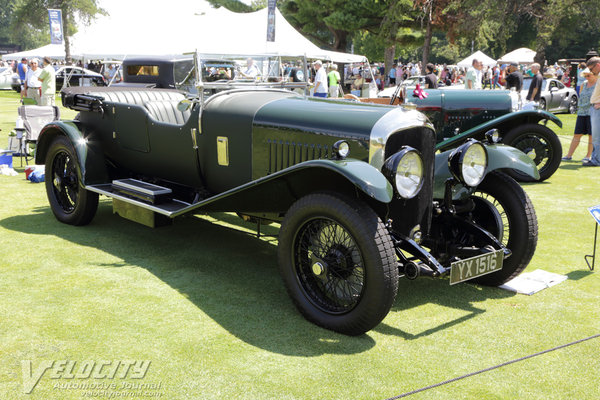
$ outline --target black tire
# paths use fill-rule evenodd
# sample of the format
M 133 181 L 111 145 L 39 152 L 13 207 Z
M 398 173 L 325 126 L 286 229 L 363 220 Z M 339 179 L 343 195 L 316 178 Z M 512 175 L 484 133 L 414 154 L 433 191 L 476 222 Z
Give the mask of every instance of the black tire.
M 61 222 L 72 225 L 85 225 L 91 222 L 97 210 L 99 194 L 85 190 L 81 181 L 81 172 L 77 156 L 69 139 L 64 136 L 57 136 L 51 144 L 46 158 L 45 171 L 45 183 L 47 195 L 51 208 L 56 218 Z
M 512 279 L 521 273 L 528 265 L 535 251 L 537 244 L 538 230 L 536 213 L 530 199 L 520 185 L 510 177 L 501 172 L 493 171 L 487 175 L 472 197 L 475 202 L 475 208 L 472 213 L 474 222 L 490 232 L 495 236 L 512 252 L 511 256 L 504 260 L 503 267 L 500 271 L 474 279 L 473 282 L 491 286 L 498 286 Z
M 539 181 L 543 181 L 551 177 L 560 165 L 562 156 L 562 146 L 558 137 L 551 129 L 543 125 L 537 124 L 527 124 L 516 127 L 503 136 L 502 142 L 507 145 L 517 148 L 530 156 L 536 164 L 538 168 L 540 176 Z M 528 175 L 515 170 L 507 170 L 506 172 L 515 179 L 524 182 L 534 182 L 536 180 Z
M 541 100 L 540 98 L 539 104 L 539 108 L 543 110 L 547 111 L 547 107 L 546 100 L 542 98 Z
M 576 114 L 578 109 L 578 100 L 576 96 L 572 96 L 572 97 L 569 104 L 569 108 L 568 110 L 569 114 Z
M 278 258 L 280 271 L 287 290 L 296 306 L 306 319 L 322 327 L 348 335 L 360 335 L 378 325 L 388 313 L 395 299 L 398 288 L 398 269 L 393 242 L 383 223 L 373 210 L 360 201 L 332 193 L 318 193 L 302 197 L 291 206 L 282 223 L 279 237 Z

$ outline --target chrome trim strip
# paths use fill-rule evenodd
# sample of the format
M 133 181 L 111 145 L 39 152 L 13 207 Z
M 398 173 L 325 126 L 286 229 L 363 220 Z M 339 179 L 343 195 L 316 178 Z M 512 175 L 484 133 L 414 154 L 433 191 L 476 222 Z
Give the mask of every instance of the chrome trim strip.
M 408 110 L 402 107 L 395 107 L 379 119 L 374 125 L 371 130 L 370 136 L 369 163 L 377 169 L 381 169 L 385 161 L 385 146 L 389 137 L 396 132 L 413 128 L 428 127 L 434 130 L 433 126 L 428 120 L 426 116 L 420 112 L 415 110 Z
M 153 191 L 153 190 L 149 189 L 133 184 L 128 183 L 122 180 L 113 180 L 113 186 L 131 190 L 148 195 L 154 195 L 167 194 L 172 193 L 172 189 L 166 188 L 152 184 L 134 179 L 128 179 L 134 182 L 138 182 L 146 186 L 155 187 L 159 189 Z

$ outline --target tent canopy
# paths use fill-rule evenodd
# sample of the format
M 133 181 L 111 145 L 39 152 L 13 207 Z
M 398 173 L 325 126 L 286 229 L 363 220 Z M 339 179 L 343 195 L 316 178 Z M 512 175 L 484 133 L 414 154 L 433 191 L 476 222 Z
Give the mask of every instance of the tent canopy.
M 47 56 L 55 60 L 61 60 L 65 59 L 65 54 L 64 45 L 53 44 L 49 44 L 39 48 L 20 52 L 3 55 L 2 58 L 4 60 L 20 60 L 24 57 L 30 59 L 35 57 L 40 58 Z M 73 56 L 73 58 L 78 58 L 80 57 Z
M 505 63 L 516 62 L 520 64 L 528 64 L 533 63 L 536 53 L 535 51 L 527 48 L 519 48 L 508 53 L 501 57 L 499 60 L 500 63 Z
M 472 65 L 473 59 L 478 59 L 476 60 L 482 61 L 484 66 L 494 66 L 498 63 L 493 59 L 482 52 L 478 50 L 466 58 L 458 62 L 457 65 L 460 67 L 467 68 Z
M 147 0 L 142 4 L 138 2 L 125 2 L 121 0 L 102 0 L 101 5 L 110 15 L 98 17 L 90 26 L 80 28 L 79 32 L 71 38 L 72 54 L 81 56 L 87 59 L 123 59 L 130 56 L 175 55 L 197 51 L 202 54 L 244 55 L 267 54 L 296 57 L 305 55 L 309 58 L 338 62 L 363 62 L 367 59 L 363 56 L 322 50 L 293 28 L 276 8 L 275 15 L 275 42 L 267 42 L 267 8 L 251 13 L 235 13 L 223 8 L 213 9 L 207 2 L 192 2 L 188 0 L 170 0 L 167 7 L 163 0 Z M 45 46 L 36 52 L 59 59 L 64 59 L 64 49 L 58 50 L 63 45 L 52 45 L 58 48 L 52 54 L 46 51 Z

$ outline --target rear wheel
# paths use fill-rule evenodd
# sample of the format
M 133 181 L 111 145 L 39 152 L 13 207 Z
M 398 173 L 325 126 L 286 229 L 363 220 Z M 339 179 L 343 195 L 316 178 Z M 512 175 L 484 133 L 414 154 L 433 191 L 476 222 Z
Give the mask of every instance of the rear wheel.
M 281 226 L 278 253 L 279 268 L 289 295 L 305 318 L 318 325 L 348 335 L 359 335 L 378 325 L 388 313 L 394 301 L 398 287 L 398 269 L 392 240 L 384 225 L 373 210 L 360 201 L 337 194 L 319 193 L 305 196 L 294 203 L 287 213 Z
M 527 124 L 516 127 L 503 136 L 503 143 L 507 145 L 512 146 L 522 151 L 526 154 L 534 161 L 538 168 L 540 176 L 539 181 L 544 181 L 554 174 L 560 165 L 562 154 L 562 146 L 558 137 L 552 130 L 545 126 L 538 124 Z M 525 182 L 531 182 L 536 180 L 525 174 L 515 170 L 507 170 L 506 172 L 515 179 Z
M 571 114 L 573 114 L 577 113 L 578 107 L 578 100 L 576 96 L 572 96 L 571 100 L 570 100 L 568 112 Z
M 546 100 L 544 99 L 540 99 L 539 104 L 540 109 L 545 110 L 547 110 Z
M 494 286 L 500 285 L 512 279 L 521 273 L 528 265 L 536 249 L 538 232 L 536 214 L 530 199 L 520 185 L 510 177 L 503 173 L 495 171 L 488 174 L 472 197 L 475 203 L 475 208 L 472 212 L 473 221 L 491 233 L 503 243 L 513 253 L 504 260 L 503 267 L 500 271 L 479 277 L 472 280 L 477 283 Z
M 81 172 L 76 154 L 69 140 L 64 136 L 57 136 L 51 144 L 46 158 L 45 171 L 45 183 L 47 195 L 51 208 L 56 218 L 61 222 L 72 225 L 87 225 L 95 215 L 98 205 L 98 194 L 85 189 L 81 180 Z

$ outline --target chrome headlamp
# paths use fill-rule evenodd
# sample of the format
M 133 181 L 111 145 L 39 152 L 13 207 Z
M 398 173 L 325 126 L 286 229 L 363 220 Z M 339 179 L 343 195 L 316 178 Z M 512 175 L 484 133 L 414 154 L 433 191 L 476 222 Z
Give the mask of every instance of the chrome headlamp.
M 417 195 L 423 186 L 424 174 L 423 161 L 419 152 L 415 149 L 405 145 L 401 150 L 388 158 L 385 162 L 382 168 L 383 174 L 393 185 L 396 192 L 401 198 L 408 199 L 412 198 Z
M 474 139 L 471 139 L 456 149 L 449 155 L 448 162 L 450 171 L 455 178 L 464 184 L 469 187 L 475 187 L 481 183 L 486 173 L 488 162 L 488 157 L 486 148 L 478 141 Z
M 344 159 L 348 156 L 350 151 L 350 147 L 348 143 L 344 140 L 340 140 L 336 142 L 335 142 L 332 147 L 334 155 L 337 159 Z

